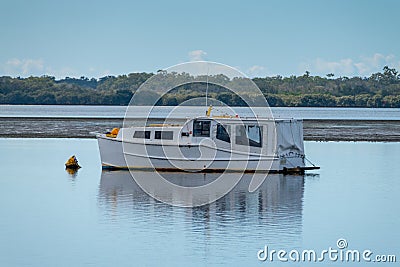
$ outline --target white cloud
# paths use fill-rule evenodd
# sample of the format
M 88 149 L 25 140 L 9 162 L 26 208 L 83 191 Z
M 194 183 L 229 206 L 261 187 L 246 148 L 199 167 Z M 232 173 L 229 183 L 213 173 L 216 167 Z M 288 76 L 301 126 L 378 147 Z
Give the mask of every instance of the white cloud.
M 18 76 L 22 75 L 26 76 L 27 75 L 37 75 L 38 73 L 42 73 L 44 69 L 44 63 L 42 59 L 20 59 L 14 58 L 9 60 L 4 64 L 3 65 L 3 71 L 8 74 L 11 75 L 18 75 Z
M 354 64 L 358 70 L 360 74 L 368 75 L 375 72 L 382 70 L 382 68 L 386 65 L 397 68 L 399 64 L 399 62 L 396 64 L 394 55 L 388 55 L 386 56 L 379 53 L 375 53 L 372 57 L 365 57 L 361 58 L 361 61 Z
M 318 58 L 314 60 L 300 64 L 299 69 L 301 72 L 310 71 L 312 75 L 319 75 L 324 76 L 329 73 L 333 73 L 337 76 L 368 76 L 374 73 L 382 71 L 383 67 L 386 65 L 393 67 L 397 69 L 400 67 L 400 61 L 396 61 L 396 57 L 392 54 L 388 55 L 384 55 L 379 53 L 375 53 L 374 55 L 367 57 L 360 57 L 357 59 L 346 58 L 335 61 L 328 61 L 321 58 Z
M 52 67 L 45 64 L 44 60 L 40 59 L 22 59 L 14 58 L 8 60 L 2 64 L 0 62 L 0 75 L 6 75 L 14 77 L 18 77 L 19 76 L 23 77 L 34 76 L 39 76 L 46 75 L 53 76 L 59 79 L 67 77 L 78 77 L 83 76 L 75 70 L 69 67 L 64 67 L 56 69 Z
M 47 67 L 45 73 L 47 75 L 56 77 L 58 79 L 62 79 L 66 77 L 79 77 L 84 76 L 86 75 L 82 74 L 79 73 L 75 70 L 69 67 L 63 67 L 60 69 L 54 69 L 50 67 Z
M 201 50 L 193 50 L 188 53 L 190 61 L 203 61 L 205 56 L 208 54 L 205 51 Z
M 249 77 L 262 77 L 266 76 L 266 68 L 262 66 L 256 65 L 253 66 L 247 69 L 247 73 Z
M 111 75 L 114 75 L 116 74 L 112 74 L 111 70 L 107 69 L 98 69 L 94 67 L 90 67 L 88 70 L 88 77 L 94 77 L 99 78 Z M 132 71 L 135 72 L 142 72 L 140 71 Z M 117 75 L 123 74 L 121 73 L 117 74 L 115 75 Z M 85 76 L 83 74 L 79 76 Z

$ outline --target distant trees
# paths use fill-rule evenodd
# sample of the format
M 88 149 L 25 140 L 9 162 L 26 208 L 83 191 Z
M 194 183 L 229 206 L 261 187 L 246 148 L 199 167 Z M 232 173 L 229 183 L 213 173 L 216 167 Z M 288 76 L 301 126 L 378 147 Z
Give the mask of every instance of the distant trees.
M 381 72 L 374 73 L 369 77 L 340 77 L 334 78 L 334 73 L 328 73 L 326 77 L 312 76 L 308 70 L 304 75 L 285 77 L 279 76 L 260 78 L 254 78 L 253 82 L 258 86 L 271 106 L 336 107 L 400 107 L 400 74 L 396 69 L 385 66 Z M 139 86 L 154 74 L 150 73 L 132 73 L 127 75 L 107 76 L 97 79 L 84 77 L 76 78 L 67 77 L 58 81 L 53 77 L 49 76 L 20 78 L 14 78 L 6 76 L 0 77 L 0 104 L 45 104 L 84 105 L 127 105 Z M 158 74 L 163 76 L 163 86 L 167 87 L 176 84 L 182 84 L 165 95 L 159 100 L 158 105 L 177 105 L 192 98 L 205 96 L 204 83 L 186 83 L 194 79 L 188 74 L 167 73 L 161 69 Z M 249 90 L 249 82 L 241 78 L 235 78 L 231 79 L 224 75 L 214 75 L 210 81 L 209 88 L 209 96 L 229 105 L 236 106 L 246 105 L 242 99 L 227 89 L 234 83 L 239 86 L 245 95 Z M 151 89 L 142 93 L 140 100 L 142 105 L 151 104 L 148 100 L 158 97 L 157 88 L 161 86 L 154 80 Z

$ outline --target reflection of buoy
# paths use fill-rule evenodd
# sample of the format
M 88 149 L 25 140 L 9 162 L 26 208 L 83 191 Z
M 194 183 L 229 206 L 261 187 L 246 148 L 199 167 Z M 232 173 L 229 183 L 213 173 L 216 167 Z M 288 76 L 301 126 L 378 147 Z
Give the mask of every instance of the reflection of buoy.
M 71 169 L 76 170 L 82 167 L 78 164 L 78 161 L 75 156 L 76 155 L 74 155 L 70 157 L 65 164 L 66 168 L 67 169 Z
M 73 177 L 75 177 L 78 171 L 78 168 L 73 168 L 75 169 L 70 168 L 66 168 L 66 172 Z

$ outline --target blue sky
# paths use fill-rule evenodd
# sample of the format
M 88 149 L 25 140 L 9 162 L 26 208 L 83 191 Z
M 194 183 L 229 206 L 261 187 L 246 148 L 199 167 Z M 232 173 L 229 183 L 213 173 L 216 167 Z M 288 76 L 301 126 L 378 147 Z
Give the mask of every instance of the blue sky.
M 313 75 L 323 75 L 333 73 L 337 76 L 367 76 L 382 69 L 386 65 L 400 69 L 400 1 L 394 0 L 326 0 L 235 1 L 77 1 L 73 0 L 65 1 L 22 1 L 18 0 L 6 1 L 1 0 L 0 17 L 0 74 L 13 76 L 50 75 L 60 78 L 67 76 L 74 77 L 98 77 L 123 74 L 140 71 L 151 72 L 190 60 L 208 60 L 223 63 L 237 68 L 249 76 L 302 75 L 307 69 Z

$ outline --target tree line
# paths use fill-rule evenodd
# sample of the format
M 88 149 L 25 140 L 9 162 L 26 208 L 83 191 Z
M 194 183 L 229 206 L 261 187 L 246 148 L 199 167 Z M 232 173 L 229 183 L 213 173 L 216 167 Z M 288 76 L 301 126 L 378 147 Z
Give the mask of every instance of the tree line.
M 304 75 L 287 77 L 277 76 L 251 79 L 258 86 L 271 106 L 324 107 L 392 107 L 400 108 L 400 75 L 396 69 L 385 66 L 381 72 L 374 73 L 369 77 L 335 77 L 333 73 L 329 73 L 325 77 L 313 76 L 307 71 Z M 127 75 L 111 76 L 106 76 L 98 79 L 85 77 L 73 78 L 68 77 L 58 80 L 51 76 L 31 77 L 25 78 L 4 76 L 0 77 L 0 104 L 89 105 L 127 105 L 133 95 L 142 83 L 154 75 L 152 73 L 132 73 Z M 233 83 L 242 84 L 243 92 L 246 93 L 246 83 L 238 78 L 231 79 L 223 75 L 215 75 L 209 85 L 209 96 L 232 106 L 241 106 L 246 104 L 241 98 L 226 89 Z M 159 101 L 158 105 L 177 105 L 192 98 L 205 96 L 204 83 L 190 83 L 179 86 L 162 97 Z M 160 73 L 167 76 L 162 82 L 179 79 L 186 80 L 188 74 L 166 73 Z M 157 96 L 159 92 L 155 89 L 143 93 L 143 104 L 147 104 L 146 97 Z

